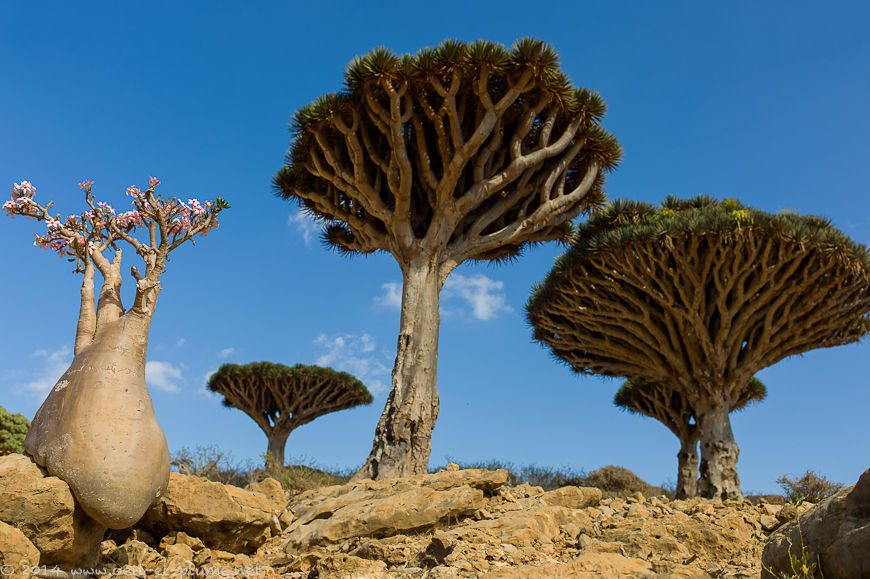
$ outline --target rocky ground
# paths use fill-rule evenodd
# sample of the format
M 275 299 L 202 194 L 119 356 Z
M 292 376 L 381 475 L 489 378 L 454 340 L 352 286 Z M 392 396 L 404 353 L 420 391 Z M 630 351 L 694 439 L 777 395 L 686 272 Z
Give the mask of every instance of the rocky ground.
M 532 577 L 758 577 L 761 572 L 761 554 L 769 533 L 813 507 L 807 502 L 796 508 L 789 504 L 679 500 L 637 494 L 627 498 L 604 498 L 596 488 L 566 487 L 547 492 L 531 485 L 507 486 L 508 473 L 504 470 L 460 469 L 453 464 L 437 473 L 387 481 L 362 481 L 326 487 L 289 497 L 272 478 L 241 489 L 173 472 L 168 491 L 133 530 L 104 532 L 76 507 L 68 488 L 61 480 L 47 476 L 26 456 L 0 456 L 0 560 L 17 576 L 36 570 L 44 576 L 58 576 L 56 569 L 94 568 L 100 572 L 141 576 L 219 575 L 241 577 L 335 578 L 356 577 L 446 578 L 451 577 L 521 578 Z

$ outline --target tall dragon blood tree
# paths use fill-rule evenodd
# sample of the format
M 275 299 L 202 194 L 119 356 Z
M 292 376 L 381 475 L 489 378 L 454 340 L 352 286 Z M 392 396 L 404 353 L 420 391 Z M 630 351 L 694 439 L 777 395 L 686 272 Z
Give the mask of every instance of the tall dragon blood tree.
M 508 50 L 496 43 L 447 41 L 412 55 L 398 56 L 382 48 L 354 60 L 346 70 L 344 91 L 326 95 L 295 113 L 287 163 L 273 179 L 278 196 L 298 201 L 305 210 L 325 223 L 324 240 L 340 251 L 353 254 L 384 251 L 396 258 L 403 275 L 401 318 L 391 393 L 376 430 L 372 451 L 357 477 L 381 479 L 426 472 L 433 430 L 438 413 L 437 370 L 440 292 L 450 272 L 465 260 L 505 260 L 516 256 L 531 243 L 569 239 L 572 218 L 603 203 L 603 174 L 617 166 L 621 152 L 616 140 L 599 125 L 607 107 L 593 91 L 575 88 L 559 68 L 557 52 L 543 42 L 525 38 Z
M 580 226 L 571 246 L 532 295 L 525 309 L 535 337 L 577 372 L 627 378 L 671 386 L 687 399 L 699 427 L 701 456 L 699 495 L 722 500 L 742 497 L 737 470 L 738 451 L 729 417 L 755 373 L 789 356 L 815 349 L 853 343 L 870 331 L 870 254 L 865 246 L 854 242 L 823 218 L 786 213 L 772 214 L 743 205 L 738 201 L 701 197 L 685 200 L 670 197 L 658 207 L 645 203 L 618 201 Z
M 100 524 L 113 529 L 126 528 L 138 521 L 152 502 L 166 490 L 169 476 L 169 456 L 165 437 L 156 420 L 144 378 L 149 329 L 160 290 L 160 279 L 171 251 L 218 226 L 217 214 L 230 206 L 220 196 L 214 202 L 182 201 L 174 197 L 164 198 L 154 193 L 159 181 L 151 177 L 146 191 L 131 186 L 126 192 L 132 199 L 132 210 L 118 214 L 108 203 L 95 201 L 89 180 L 80 184 L 88 210 L 63 220 L 50 214 L 53 201 L 43 205 L 35 200 L 35 188 L 27 181 L 15 185 L 11 200 L 2 205 L 6 213 L 45 222 L 48 231 L 36 237 L 35 245 L 52 250 L 75 263 L 75 271 L 84 275 L 72 364 L 55 385 L 36 414 L 24 442 L 24 449 L 43 467 L 69 484 L 83 510 Z M 121 302 L 121 242 L 131 245 L 144 261 L 144 274 L 132 266 L 131 273 L 137 284 L 132 308 L 125 310 Z M 99 271 L 104 281 L 94 304 L 94 273 Z M 140 227 L 148 233 L 144 242 L 133 235 Z M 104 255 L 110 248 L 115 251 L 111 260 Z
M 663 424 L 676 435 L 680 442 L 675 497 L 681 499 L 696 497 L 699 472 L 698 446 L 700 435 L 694 411 L 688 399 L 677 389 L 664 384 L 653 384 L 641 379 L 625 381 L 614 397 L 614 404 L 628 411 L 654 418 Z M 735 397 L 730 411 L 740 410 L 750 403 L 762 400 L 766 395 L 766 386 L 754 376 L 746 385 L 745 389 Z
M 221 395 L 225 406 L 240 409 L 253 419 L 266 435 L 268 442 L 266 457 L 267 470 L 283 468 L 287 440 L 292 431 L 326 414 L 371 403 L 374 398 L 362 382 L 350 374 L 323 367 L 298 364 L 291 367 L 281 364 L 266 362 L 257 362 L 244 365 L 225 364 L 209 377 L 206 387 L 211 391 Z

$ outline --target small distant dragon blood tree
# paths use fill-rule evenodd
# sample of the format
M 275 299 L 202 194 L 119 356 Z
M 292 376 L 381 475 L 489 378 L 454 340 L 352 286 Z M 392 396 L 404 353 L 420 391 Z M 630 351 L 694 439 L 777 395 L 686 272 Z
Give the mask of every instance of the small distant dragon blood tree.
M 36 236 L 35 245 L 53 250 L 75 264 L 75 272 L 84 274 L 72 365 L 56 384 L 36 414 L 24 442 L 24 449 L 50 473 L 68 482 L 84 511 L 105 527 L 117 529 L 128 527 L 140 519 L 150 504 L 167 489 L 169 473 L 169 457 L 165 437 L 156 420 L 145 382 L 145 364 L 149 329 L 160 289 L 159 279 L 171 251 L 218 226 L 217 214 L 230 206 L 223 200 L 201 203 L 195 199 L 184 201 L 154 195 L 159 181 L 151 177 L 146 191 L 131 186 L 126 193 L 132 197 L 132 210 L 117 214 L 107 202 L 95 202 L 90 180 L 80 184 L 89 210 L 62 220 L 49 214 L 53 201 L 43 206 L 34 199 L 35 188 L 27 181 L 15 185 L 11 200 L 2 205 L 7 214 L 44 221 L 48 231 Z M 133 306 L 126 312 L 121 303 L 121 241 L 132 246 L 145 262 L 144 275 L 134 267 L 130 268 L 137 285 Z M 95 305 L 94 288 L 95 269 L 104 277 Z M 148 232 L 146 242 L 133 237 L 136 229 L 142 227 Z M 111 261 L 103 254 L 111 248 L 115 252 Z
M 398 262 L 403 275 L 401 319 L 391 392 L 375 433 L 372 451 L 356 478 L 384 479 L 426 472 L 431 448 L 431 436 L 438 415 L 437 368 L 440 292 L 450 272 L 465 260 L 505 260 L 516 256 L 528 245 L 553 240 L 568 240 L 572 218 L 603 203 L 603 175 L 617 165 L 621 152 L 616 140 L 598 124 L 607 109 L 600 96 L 588 90 L 575 88 L 559 69 L 557 52 L 543 42 L 525 38 L 509 49 L 484 40 L 468 44 L 451 40 L 403 57 L 381 48 L 351 62 L 345 74 L 345 90 L 325 96 L 298 111 L 293 118 L 293 136 L 286 164 L 273 180 L 279 196 L 295 200 L 309 213 L 325 223 L 324 240 L 345 253 L 389 252 Z
M 287 438 L 293 430 L 325 414 L 372 403 L 373 398 L 362 382 L 350 374 L 327 368 L 297 364 L 291 367 L 269 362 L 259 362 L 245 365 L 224 364 L 209 379 L 207 385 L 208 389 L 223 396 L 225 406 L 240 409 L 251 417 L 265 433 L 268 439 L 267 456 L 267 469 L 284 467 L 284 457 Z
M 696 497 L 699 472 L 698 444 L 700 436 L 694 412 L 687 398 L 678 390 L 662 384 L 653 384 L 639 379 L 625 381 L 614 397 L 614 405 L 631 412 L 644 415 L 658 420 L 676 435 L 681 445 L 678 454 L 678 464 L 676 494 L 677 499 Z M 766 395 L 766 389 L 761 381 L 753 376 L 748 383 L 745 391 L 737 398 L 731 411 L 742 409 L 749 403 L 762 400 Z
M 627 378 L 668 385 L 683 395 L 694 413 L 700 435 L 701 460 L 699 490 L 702 497 L 724 499 L 742 497 L 736 466 L 739 452 L 728 418 L 756 373 L 786 357 L 818 348 L 853 343 L 870 331 L 870 255 L 864 246 L 855 243 L 820 217 L 765 213 L 729 199 L 721 202 L 704 196 L 689 200 L 668 199 L 659 207 L 637 202 L 616 202 L 581 226 L 569 249 L 531 296 L 526 309 L 535 337 L 578 372 Z

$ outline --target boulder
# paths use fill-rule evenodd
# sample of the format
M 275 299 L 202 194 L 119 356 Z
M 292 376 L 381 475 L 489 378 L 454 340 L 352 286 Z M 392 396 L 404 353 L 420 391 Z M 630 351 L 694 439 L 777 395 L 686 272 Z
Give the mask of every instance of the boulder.
M 597 506 L 602 498 L 602 491 L 596 488 L 590 487 L 565 486 L 545 493 L 540 497 L 547 505 L 556 506 L 560 506 L 572 509 L 579 509 Z
M 283 512 L 286 500 L 282 492 L 266 494 L 219 483 L 195 476 L 171 473 L 169 485 L 165 494 L 148 509 L 140 525 L 157 536 L 162 536 L 172 531 L 181 531 L 199 538 L 210 548 L 241 553 L 252 553 L 271 536 L 272 519 Z
M 383 481 L 363 480 L 302 493 L 290 506 L 295 519 L 284 532 L 286 553 L 296 554 L 316 545 L 336 543 L 354 537 L 370 537 L 381 538 L 401 534 L 425 531 L 443 523 L 455 522 L 476 512 L 486 504 L 486 496 L 506 482 L 508 473 L 504 470 L 469 469 L 457 471 L 447 470 L 436 473 Z
M 870 468 L 861 475 L 856 485 L 841 490 L 835 494 L 781 527 L 771 535 L 762 555 L 763 577 L 774 577 L 781 572 L 790 572 L 791 567 L 789 554 L 797 558 L 816 563 L 825 578 L 852 577 L 864 577 L 870 575 Z
M 0 522 L 0 567 L 0 574 L 10 577 L 15 578 L 28 576 L 27 569 L 39 564 L 40 555 L 37 549 L 20 530 L 8 524 Z
M 455 531 L 458 537 L 468 530 L 482 531 L 497 538 L 500 543 L 505 543 L 519 547 L 531 545 L 536 542 L 550 541 L 555 537 L 559 536 L 563 527 L 574 525 L 577 530 L 575 534 L 590 527 L 591 519 L 585 511 L 570 509 L 560 506 L 539 505 L 530 509 L 523 509 L 501 513 L 497 518 L 472 522 Z
M 106 529 L 87 515 L 76 503 L 72 492 L 67 484 L 57 477 L 49 476 L 28 456 L 21 454 L 13 454 L 0 457 L 0 521 L 19 529 L 41 554 L 40 564 L 65 568 L 92 567 L 99 557 L 100 544 Z

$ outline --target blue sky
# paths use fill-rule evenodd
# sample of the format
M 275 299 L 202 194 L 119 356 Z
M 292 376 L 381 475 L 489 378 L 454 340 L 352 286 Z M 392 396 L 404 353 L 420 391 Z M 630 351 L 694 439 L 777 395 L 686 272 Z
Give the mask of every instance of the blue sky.
M 92 179 L 96 195 L 121 207 L 126 187 L 159 176 L 163 192 L 209 199 L 222 194 L 232 205 L 215 233 L 172 254 L 150 335 L 148 379 L 157 415 L 172 450 L 215 444 L 240 461 L 265 452 L 266 438 L 246 414 L 225 408 L 202 390 L 206 376 L 224 362 L 320 363 L 355 373 L 376 393 L 373 405 L 323 417 L 291 434 L 286 454 L 338 468 L 363 463 L 389 386 L 398 326 L 399 267 L 388 254 L 348 259 L 321 247 L 312 224 L 271 193 L 270 182 L 290 141 L 286 125 L 294 111 L 320 95 L 340 88 L 344 66 L 354 57 L 382 44 L 402 54 L 449 38 L 494 40 L 506 44 L 527 35 L 553 43 L 572 82 L 601 92 L 610 108 L 604 124 L 624 145 L 624 164 L 608 180 L 608 195 L 657 202 L 669 194 L 732 196 L 765 210 L 823 214 L 858 242 L 870 243 L 869 163 L 870 39 L 866 33 L 870 10 L 860 3 L 816 3 L 572 2 L 537 10 L 528 2 L 400 2 L 190 2 L 0 3 L 0 185 L 27 179 L 64 215 L 81 209 L 78 181 Z M 431 462 L 491 460 L 588 470 L 609 464 L 624 465 L 654 484 L 675 479 L 677 440 L 662 424 L 616 410 L 611 401 L 619 381 L 575 376 L 532 340 L 522 312 L 532 284 L 542 279 L 562 250 L 551 244 L 502 267 L 464 264 L 452 274 L 443 299 L 439 376 L 441 412 L 434 434 Z M 776 477 L 811 470 L 850 484 L 867 468 L 870 394 L 865 369 L 867 341 L 787 360 L 760 373 L 769 390 L 768 400 L 733 416 L 742 485 L 746 492 L 774 492 Z M 65 261 L 31 245 L 38 223 L 3 217 L 0 227 L 4 258 L 0 301 L 0 405 L 31 417 L 71 359 L 80 281 Z M 124 295 L 129 305 L 132 282 L 127 278 Z M 136 263 L 129 251 L 124 266 Z

